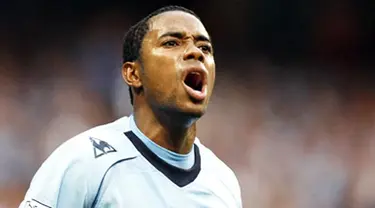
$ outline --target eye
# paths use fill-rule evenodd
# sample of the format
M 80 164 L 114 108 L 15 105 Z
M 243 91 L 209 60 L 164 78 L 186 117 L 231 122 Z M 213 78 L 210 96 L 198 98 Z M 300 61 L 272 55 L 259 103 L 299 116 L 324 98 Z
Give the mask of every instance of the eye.
M 212 47 L 208 45 L 203 45 L 198 47 L 205 53 L 212 53 Z
M 173 47 L 178 46 L 178 42 L 174 40 L 170 40 L 165 42 L 161 45 L 168 47 Z

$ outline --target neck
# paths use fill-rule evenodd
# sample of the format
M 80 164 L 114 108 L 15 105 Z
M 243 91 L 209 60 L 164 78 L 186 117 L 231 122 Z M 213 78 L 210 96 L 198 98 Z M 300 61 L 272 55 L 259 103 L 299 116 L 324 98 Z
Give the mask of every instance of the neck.
M 171 151 L 181 154 L 186 154 L 190 152 L 194 143 L 196 135 L 196 124 L 194 119 L 182 116 L 181 117 L 181 113 L 161 112 L 155 112 L 150 109 L 152 108 L 144 107 L 134 108 L 134 116 L 135 122 L 137 126 L 142 132 L 146 136 L 154 142 L 159 145 Z

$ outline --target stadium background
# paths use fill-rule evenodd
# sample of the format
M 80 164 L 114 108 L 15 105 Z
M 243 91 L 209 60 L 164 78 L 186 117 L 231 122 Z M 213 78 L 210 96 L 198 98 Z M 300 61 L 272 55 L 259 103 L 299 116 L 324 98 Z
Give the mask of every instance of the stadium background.
M 207 114 L 199 123 L 198 136 L 208 146 L 236 172 L 241 184 L 244 207 L 271 208 L 365 208 L 375 207 L 375 52 L 375 1 L 326 0 L 322 1 L 245 0 L 163 1 L 91 1 L 77 0 L 73 1 L 17 0 L 11 2 L 1 1 L 0 8 L 0 208 L 17 207 L 33 175 L 42 162 L 59 144 L 76 134 L 91 127 L 128 114 L 131 110 L 127 89 L 120 77 L 121 49 L 122 37 L 129 26 L 151 11 L 163 5 L 178 4 L 197 11 L 213 38 L 216 53 L 217 71 L 217 83 L 212 101 Z

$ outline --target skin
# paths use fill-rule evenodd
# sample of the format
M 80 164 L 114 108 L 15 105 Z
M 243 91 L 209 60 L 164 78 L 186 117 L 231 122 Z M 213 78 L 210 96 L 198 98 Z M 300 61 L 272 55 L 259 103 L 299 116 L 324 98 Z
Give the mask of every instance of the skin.
M 190 14 L 179 11 L 171 11 L 157 15 L 149 20 L 149 30 L 142 43 L 141 59 L 134 62 L 127 62 L 123 64 L 122 73 L 125 82 L 130 86 L 132 86 L 134 98 L 134 115 L 135 121 L 139 129 L 149 138 L 159 145 L 174 152 L 182 154 L 186 154 L 190 152 L 196 136 L 196 122 L 206 111 L 214 85 L 215 77 L 215 65 L 212 46 L 210 41 L 209 35 L 204 26 L 197 18 Z M 183 74 L 187 69 L 192 67 L 199 67 L 204 69 L 207 73 L 207 95 L 204 100 L 198 101 L 189 96 L 183 84 L 184 79 Z

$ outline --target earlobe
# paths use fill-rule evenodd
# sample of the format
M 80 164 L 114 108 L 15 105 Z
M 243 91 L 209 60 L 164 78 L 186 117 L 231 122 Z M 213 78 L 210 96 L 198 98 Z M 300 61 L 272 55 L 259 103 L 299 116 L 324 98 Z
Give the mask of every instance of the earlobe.
M 125 62 L 122 66 L 122 76 L 125 82 L 130 86 L 136 88 L 138 88 L 142 86 L 142 83 L 140 77 L 140 71 L 139 64 L 138 64 L 135 62 Z

